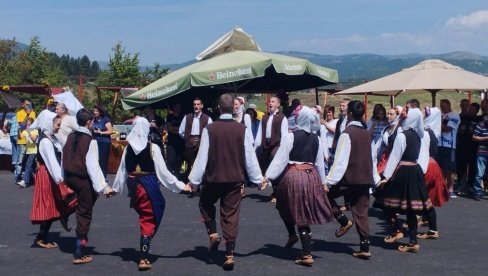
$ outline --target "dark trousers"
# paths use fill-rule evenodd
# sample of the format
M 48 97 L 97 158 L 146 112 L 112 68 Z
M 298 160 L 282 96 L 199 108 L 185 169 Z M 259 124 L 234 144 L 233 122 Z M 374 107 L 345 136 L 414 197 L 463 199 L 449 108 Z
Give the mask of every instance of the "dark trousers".
M 77 223 L 76 234 L 79 239 L 87 239 L 88 234 L 92 218 L 93 207 L 98 196 L 98 195 L 93 188 L 91 183 L 88 178 L 81 178 L 81 177 L 65 175 L 65 182 L 76 194 L 78 202 L 76 209 L 76 217 Z
M 369 191 L 370 185 L 352 185 L 348 186 L 338 185 L 334 185 L 327 194 L 329 201 L 331 205 L 333 214 L 335 218 L 343 214 L 339 209 L 341 207 L 337 204 L 336 199 L 342 196 L 344 197 L 344 201 L 350 203 L 352 215 L 355 222 L 357 231 L 361 240 L 369 239 L 369 222 L 368 218 L 369 202 Z
M 459 146 L 456 152 L 456 167 L 458 183 L 457 190 L 461 192 L 464 192 L 469 190 L 473 187 L 477 169 L 477 161 L 476 148 L 472 147 L 467 147 L 463 148 Z M 467 176 L 466 185 L 460 186 L 461 182 L 465 175 Z
M 98 153 L 99 159 L 99 164 L 105 178 L 107 175 L 108 161 L 111 143 L 109 139 L 109 141 L 105 141 L 97 140 L 97 142 L 99 154 Z
M 216 215 L 216 209 L 215 204 L 220 198 L 220 221 L 224 239 L 227 241 L 235 241 L 237 237 L 240 208 L 241 196 L 240 192 L 242 183 L 205 183 L 202 188 L 200 197 L 199 206 L 202 218 L 205 224 L 210 224 L 215 221 Z

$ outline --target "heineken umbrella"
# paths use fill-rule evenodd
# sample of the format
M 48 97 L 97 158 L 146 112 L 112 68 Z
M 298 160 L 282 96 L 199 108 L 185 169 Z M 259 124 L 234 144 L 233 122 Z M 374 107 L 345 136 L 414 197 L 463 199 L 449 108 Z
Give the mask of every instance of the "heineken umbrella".
M 327 85 L 338 82 L 338 71 L 317 65 L 303 59 L 283 55 L 254 51 L 235 51 L 229 53 L 225 53 L 212 58 L 195 63 L 171 73 L 136 92 L 121 99 L 124 109 L 132 109 L 137 107 L 154 103 L 187 91 L 199 93 L 208 93 L 209 91 L 230 92 L 294 91 Z
M 437 92 L 484 91 L 488 88 L 488 77 L 487 77 L 467 71 L 459 67 L 437 59 L 430 59 L 421 62 L 414 66 L 376 80 L 372 81 L 335 93 L 336 95 L 359 94 L 394 96 L 405 93 L 431 93 L 432 97 L 432 105 L 435 106 L 435 97 Z

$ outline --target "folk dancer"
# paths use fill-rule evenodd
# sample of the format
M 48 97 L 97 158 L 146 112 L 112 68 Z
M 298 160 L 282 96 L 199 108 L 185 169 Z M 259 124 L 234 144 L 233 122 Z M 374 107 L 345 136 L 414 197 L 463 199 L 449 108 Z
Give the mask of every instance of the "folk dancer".
M 224 270 L 232 270 L 234 266 L 234 251 L 237 237 L 240 207 L 241 197 L 240 193 L 241 185 L 244 184 L 246 172 L 250 181 L 256 184 L 261 184 L 263 179 L 252 143 L 251 129 L 247 128 L 242 124 L 235 122 L 232 117 L 234 98 L 229 94 L 220 95 L 218 106 L 222 114 L 217 121 L 207 126 L 203 131 L 199 151 L 192 170 L 189 176 L 189 180 L 192 185 L 201 185 L 204 173 L 207 179 L 202 188 L 199 204 L 200 212 L 210 240 L 208 253 L 211 260 L 217 251 L 221 238 L 217 232 L 216 225 L 216 211 L 215 204 L 220 198 L 220 221 L 226 248 L 226 259 L 223 265 Z
M 399 226 L 396 217 L 396 213 L 406 214 L 409 231 L 409 243 L 398 246 L 398 251 L 403 252 L 418 252 L 420 248 L 417 242 L 417 231 L 418 225 L 416 216 L 428 211 L 432 206 L 424 181 L 424 170 L 426 170 L 428 161 L 428 145 L 421 143 L 424 133 L 424 129 L 421 111 L 417 108 L 410 108 L 402 124 L 402 132 L 397 134 L 390 157 L 389 158 L 384 173 L 385 179 L 380 182 L 381 187 L 381 191 L 375 201 L 375 205 L 382 208 L 389 215 L 393 230 L 393 234 L 384 238 L 385 243 L 392 243 L 403 237 L 403 233 L 399 231 Z
M 349 122 L 338 140 L 334 163 L 333 164 L 326 179 L 326 183 L 330 188 L 328 195 L 331 204 L 334 217 L 341 225 L 340 229 L 334 233 L 336 237 L 341 237 L 350 229 L 355 221 L 360 240 L 360 250 L 353 252 L 353 256 L 366 259 L 371 257 L 370 249 L 368 212 L 369 208 L 369 188 L 380 181 L 376 168 L 375 160 L 376 152 L 372 137 L 362 121 L 365 109 L 364 104 L 359 101 L 349 101 L 347 108 L 348 112 L 347 119 Z M 354 222 L 346 217 L 336 202 L 336 198 L 344 196 L 344 201 L 350 204 Z
M 159 187 L 159 182 L 172 191 L 177 193 L 183 190 L 191 192 L 191 187 L 179 181 L 168 170 L 166 166 L 159 146 L 148 141 L 150 129 L 150 124 L 148 120 L 142 117 L 137 117 L 134 121 L 133 128 L 127 138 L 129 144 L 124 150 L 119 168 L 114 181 L 113 191 L 122 194 L 126 183 L 131 201 L 130 206 L 135 209 L 139 216 L 140 236 L 140 258 L 138 266 L 140 270 L 147 270 L 151 268 L 151 264 L 148 258 L 150 245 L 151 241 L 159 227 L 164 213 L 165 205 L 165 200 Z
M 279 109 L 281 104 L 279 97 L 274 96 L 269 99 L 269 112 L 263 116 L 260 124 L 254 145 L 258 154 L 259 159 L 259 163 L 263 173 L 266 171 L 274 157 L 280 146 L 281 140 L 284 137 L 288 134 L 288 120 Z M 271 202 L 277 202 L 273 192 L 271 196 Z M 273 190 L 275 190 L 275 184 L 273 184 Z
M 328 190 L 325 180 L 323 146 L 318 135 L 313 132 L 314 125 L 319 126 L 319 117 L 308 107 L 304 106 L 300 111 L 297 118 L 297 129 L 292 133 L 287 134 L 284 138 L 280 147 L 266 173 L 266 178 L 274 180 L 280 179 L 276 189 L 277 202 L 276 207 L 287 229 L 289 238 L 284 248 L 291 248 L 298 240 L 295 229 L 295 225 L 298 231 L 303 250 L 302 255 L 295 260 L 296 265 L 312 266 L 313 260 L 311 253 L 311 240 L 312 236 L 310 225 L 324 224 L 332 219 L 331 207 L 325 194 Z
M 61 118 L 57 117 L 55 113 L 48 111 L 42 111 L 37 121 L 37 126 L 41 129 L 41 133 L 38 139 L 38 154 L 37 159 L 39 163 L 34 182 L 35 186 L 33 202 L 30 217 L 31 223 L 40 225 L 40 229 L 34 241 L 34 245 L 42 248 L 46 248 L 50 249 L 59 246 L 54 242 L 48 242 L 47 238 L 52 222 L 59 219 L 64 229 L 68 231 L 72 230 L 67 226 L 67 219 L 69 214 L 73 213 L 76 206 L 69 207 L 66 201 L 61 200 L 60 192 L 60 185 L 64 185 L 62 173 L 60 165 L 61 157 L 61 147 L 54 135 L 60 128 Z
M 98 193 L 103 192 L 106 197 L 110 197 L 113 193 L 112 189 L 108 186 L 98 161 L 98 146 L 90 131 L 93 121 L 93 115 L 86 109 L 80 109 L 76 115 L 77 124 L 80 126 L 76 131 L 68 135 L 65 146 L 63 148 L 63 167 L 66 184 L 75 191 L 78 202 L 76 210 L 77 227 L 76 232 L 77 238 L 73 264 L 84 264 L 92 261 L 93 257 L 85 254 L 85 250 L 88 239 L 88 235 L 92 218 L 93 207 L 98 196 Z

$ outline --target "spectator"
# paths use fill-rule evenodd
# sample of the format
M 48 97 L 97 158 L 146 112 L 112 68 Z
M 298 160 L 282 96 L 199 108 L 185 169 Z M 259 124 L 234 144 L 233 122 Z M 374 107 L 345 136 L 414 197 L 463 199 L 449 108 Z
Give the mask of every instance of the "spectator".
M 334 138 L 335 130 L 337 123 L 338 119 L 335 118 L 335 110 L 334 106 L 330 105 L 325 105 L 324 107 L 323 120 L 321 120 L 321 124 L 324 125 L 327 131 L 326 134 L 327 145 L 329 156 L 327 167 L 330 168 L 332 165 L 333 161 L 333 157 L 332 146 Z
M 178 176 L 180 172 L 180 168 L 183 154 L 185 147 L 185 143 L 184 139 L 180 137 L 178 133 L 180 125 L 183 119 L 183 116 L 181 112 L 182 109 L 180 103 L 176 102 L 171 105 L 169 111 L 167 118 L 166 128 L 168 133 L 168 146 L 173 148 L 175 153 L 174 161 L 172 166 L 166 162 L 167 167 L 174 175 Z M 167 158 L 164 159 L 168 162 Z
M 258 110 L 256 104 L 251 103 L 250 105 L 249 103 L 249 108 L 251 108 L 255 110 L 257 114 L 257 120 L 261 121 L 262 118 L 265 113 L 261 111 Z
M 59 141 L 62 147 L 64 147 L 68 135 L 73 132 L 78 128 L 78 125 L 75 117 L 69 115 L 68 110 L 68 109 L 64 103 L 58 103 L 55 108 L 55 112 L 61 119 L 61 125 L 59 131 L 55 135 L 56 137 Z
M 96 105 L 93 109 L 94 120 L 93 123 L 93 133 L 98 145 L 98 156 L 99 164 L 105 178 L 106 178 L 107 174 L 108 160 L 110 150 L 111 142 L 111 135 L 113 132 L 113 127 L 109 117 L 105 115 L 105 112 L 102 107 Z
M 438 162 L 443 172 L 451 198 L 457 197 L 453 190 L 453 173 L 456 168 L 456 164 L 455 160 L 456 154 L 456 139 L 460 121 L 459 114 L 452 111 L 450 101 L 447 99 L 442 99 L 440 102 L 440 108 L 442 113 L 442 117 L 441 136 L 439 139 L 439 145 L 437 159 L 436 161 Z
M 386 117 L 386 111 L 385 107 L 381 104 L 376 104 L 373 110 L 373 114 L 371 118 L 367 123 L 367 129 L 372 133 L 373 137 L 373 143 L 377 143 L 379 139 L 380 139 L 384 129 L 388 126 L 388 121 Z
M 24 99 L 20 102 L 22 102 L 22 108 L 16 112 L 16 118 L 18 125 L 18 138 L 17 142 L 16 157 L 12 156 L 13 160 L 15 160 L 15 181 L 20 181 L 22 168 L 22 161 L 26 150 L 26 146 L 27 140 L 21 136 L 21 132 L 26 129 L 26 121 L 28 117 L 35 119 L 37 114 L 33 111 L 32 104 L 29 100 Z
M 475 130 L 473 135 L 473 139 L 477 144 L 477 169 L 476 176 L 474 182 L 474 198 L 476 201 L 480 201 L 483 195 L 483 190 L 481 186 L 481 179 L 482 181 L 486 170 L 486 166 L 488 162 L 488 100 L 484 99 L 481 103 L 481 107 L 483 114 L 483 120 L 477 126 Z
M 253 141 L 255 140 L 259 127 L 260 121 L 261 120 L 257 119 L 257 114 L 256 109 L 255 109 L 251 107 L 252 104 L 248 105 L 250 106 L 246 111 L 246 115 L 247 114 L 250 116 L 251 120 L 251 128 L 253 136 Z
M 23 158 L 22 163 L 21 180 L 17 183 L 20 187 L 24 188 L 30 186 L 32 181 L 36 165 L 35 161 L 37 154 L 37 147 L 36 143 L 38 136 L 38 129 L 29 129 L 34 121 L 30 116 L 26 120 L 26 130 L 21 131 L 21 137 L 26 140 L 26 152 Z
M 476 104 L 471 108 L 467 99 L 463 99 L 460 104 L 461 112 L 459 115 L 460 119 L 459 129 L 458 130 L 456 139 L 457 139 L 456 161 L 457 183 L 456 191 L 459 193 L 467 193 L 474 183 L 474 178 L 476 174 L 476 153 L 477 143 L 473 139 L 473 134 L 476 127 L 480 120 L 477 116 Z
M 289 123 L 288 126 L 288 131 L 291 132 L 297 130 L 297 124 L 296 122 L 298 114 L 301 109 L 301 103 L 299 99 L 293 99 L 290 107 L 289 107 L 285 109 L 284 113 L 287 118 Z

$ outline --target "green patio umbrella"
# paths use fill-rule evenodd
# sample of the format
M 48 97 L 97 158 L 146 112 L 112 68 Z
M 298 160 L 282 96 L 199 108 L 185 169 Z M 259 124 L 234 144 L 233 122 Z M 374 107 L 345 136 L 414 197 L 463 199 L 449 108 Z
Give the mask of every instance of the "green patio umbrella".
M 130 95 L 121 99 L 124 109 L 131 109 L 157 102 L 187 91 L 191 91 L 195 93 L 208 93 L 212 91 L 225 92 L 238 92 L 257 93 L 265 91 L 295 91 L 322 86 L 338 82 L 338 71 L 317 65 L 303 59 L 277 54 L 254 51 L 236 51 L 222 54 L 212 58 L 195 63 L 171 73 Z

